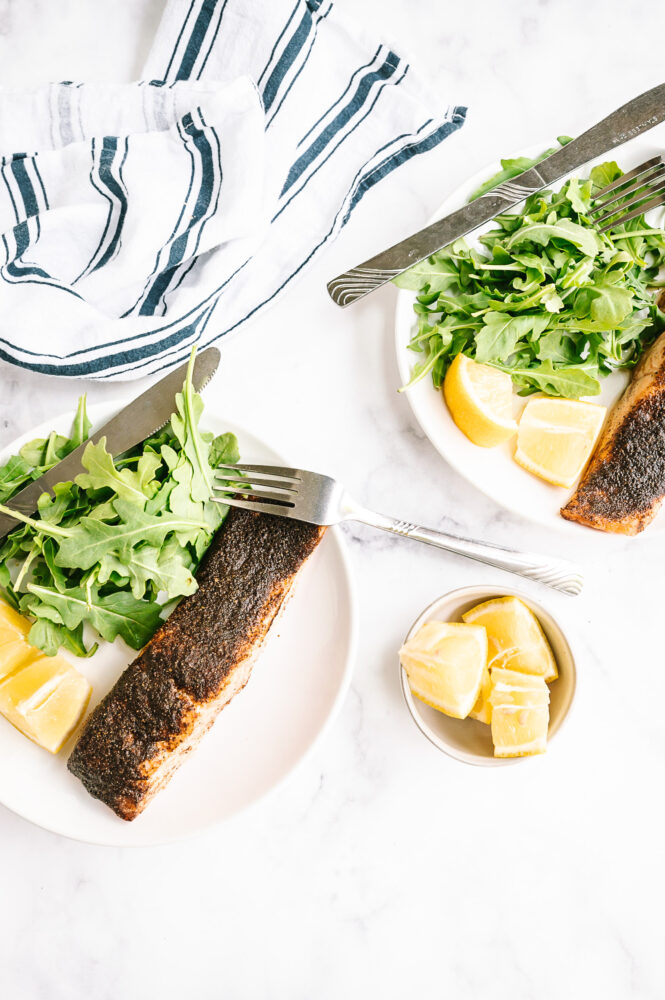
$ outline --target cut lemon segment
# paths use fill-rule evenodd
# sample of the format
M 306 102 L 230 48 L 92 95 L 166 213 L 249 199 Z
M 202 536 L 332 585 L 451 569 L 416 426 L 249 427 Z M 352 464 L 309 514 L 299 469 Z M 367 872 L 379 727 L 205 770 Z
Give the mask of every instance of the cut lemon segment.
M 542 676 L 530 675 L 519 672 L 499 668 L 491 671 L 491 687 L 490 700 L 492 708 L 517 706 L 521 708 L 532 708 L 548 706 L 550 700 L 549 691 L 547 684 Z
M 512 383 L 509 375 L 490 366 L 477 363 L 463 354 L 457 354 L 444 379 L 443 394 L 453 419 L 457 425 L 472 442 L 483 447 L 493 447 L 507 440 L 515 434 L 517 426 L 512 414 Z
M 492 684 L 489 668 L 486 665 L 482 674 L 480 691 L 477 700 L 469 714 L 470 717 L 486 724 L 489 724 L 491 720 L 491 708 L 490 699 Z
M 597 404 L 550 397 L 533 397 L 527 404 L 520 418 L 515 459 L 526 470 L 554 485 L 570 488 L 582 472 L 593 450 L 604 421 L 607 408 Z
M 494 746 L 494 755 L 498 757 L 516 757 L 544 753 L 547 745 L 547 734 L 549 718 L 549 710 L 547 706 L 534 708 L 529 708 L 493 706 L 492 711 L 491 729 Z
M 543 677 L 523 674 L 519 672 L 499 668 L 491 670 L 492 688 L 490 699 L 492 712 L 491 729 L 495 756 L 511 757 L 542 753 L 546 748 L 549 719 L 549 690 Z
M 487 660 L 487 635 L 483 627 L 458 623 L 435 622 L 425 623 L 418 631 L 400 650 L 400 661 L 406 672 L 412 693 L 423 702 L 448 715 L 457 718 L 466 718 L 474 707 L 478 697 Z
M 85 677 L 60 656 L 48 657 L 38 653 L 31 647 L 33 655 L 32 659 L 5 678 L 0 684 L 0 713 L 23 734 L 52 753 L 57 753 L 78 723 L 87 705 L 91 691 L 91 686 Z
M 539 623 L 532 611 L 518 597 L 508 596 L 484 602 L 464 613 L 462 617 L 466 623 L 483 626 L 487 632 L 490 668 L 502 667 L 529 674 L 541 675 L 548 681 L 553 680 L 558 676 L 555 658 Z

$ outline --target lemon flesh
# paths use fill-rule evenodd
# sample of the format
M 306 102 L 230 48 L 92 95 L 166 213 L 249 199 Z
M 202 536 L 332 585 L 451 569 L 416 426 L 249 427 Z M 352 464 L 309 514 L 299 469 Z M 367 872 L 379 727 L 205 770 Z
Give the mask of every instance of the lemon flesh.
M 61 656 L 49 657 L 39 653 L 26 639 L 30 624 L 5 604 L 0 601 L 0 713 L 23 734 L 50 752 L 57 753 L 80 720 L 89 700 L 91 687 L 87 679 Z
M 418 631 L 400 650 L 400 661 L 406 672 L 413 695 L 434 708 L 452 717 L 463 719 L 469 715 L 477 701 L 487 660 L 487 636 L 484 628 L 460 623 L 430 622 L 423 625 Z
M 549 691 L 544 678 L 499 668 L 491 671 L 492 689 L 490 700 L 492 709 L 491 728 L 495 757 L 514 757 L 543 753 L 546 749 L 549 718 Z
M 453 420 L 464 434 L 475 444 L 484 447 L 493 447 L 511 438 L 517 432 L 517 425 L 512 414 L 512 383 L 509 375 L 490 366 L 477 363 L 463 354 L 458 354 L 446 374 L 443 385 L 443 394 Z
M 492 683 L 489 669 L 486 665 L 483 671 L 480 690 L 477 700 L 469 714 L 470 717 L 486 724 L 491 723 L 491 707 L 490 698 L 492 687 Z
M 554 485 L 565 487 L 571 487 L 583 471 L 592 453 L 601 430 L 606 413 L 606 407 L 591 403 L 548 397 L 533 397 L 527 404 L 520 418 L 515 459 L 526 470 Z
M 487 631 L 489 663 L 490 668 L 504 667 L 514 671 L 543 676 L 547 682 L 553 680 L 558 676 L 555 658 L 536 616 L 518 597 L 509 596 L 486 601 L 464 613 L 462 617 L 466 623 L 483 626 Z

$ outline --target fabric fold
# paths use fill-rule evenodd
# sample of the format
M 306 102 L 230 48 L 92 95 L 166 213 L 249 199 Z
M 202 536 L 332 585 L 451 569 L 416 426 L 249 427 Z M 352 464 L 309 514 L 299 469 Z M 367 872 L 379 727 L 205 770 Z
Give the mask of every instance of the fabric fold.
M 203 347 L 241 327 L 280 296 L 339 233 L 364 195 L 410 158 L 433 148 L 463 124 L 466 109 L 454 106 L 434 110 L 414 72 L 391 48 L 365 36 L 325 0 L 169 0 L 141 82 L 115 86 L 63 83 L 22 94 L 0 93 L 0 358 L 28 369 L 70 377 L 135 378 L 180 362 L 196 342 Z

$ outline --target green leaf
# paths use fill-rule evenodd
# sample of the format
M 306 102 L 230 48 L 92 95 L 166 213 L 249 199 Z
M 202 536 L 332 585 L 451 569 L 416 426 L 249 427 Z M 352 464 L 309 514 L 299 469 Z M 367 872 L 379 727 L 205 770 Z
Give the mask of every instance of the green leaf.
M 594 258 L 599 252 L 601 248 L 600 238 L 593 229 L 586 228 L 568 219 L 562 219 L 553 224 L 541 223 L 527 223 L 510 236 L 506 243 L 507 249 L 530 242 L 546 247 L 552 239 L 561 239 L 572 244 L 580 249 L 585 256 Z
M 623 172 L 615 161 L 609 161 L 592 168 L 590 172 L 590 179 L 595 190 L 602 189 L 622 176 Z
M 567 398 L 577 399 L 583 396 L 597 395 L 600 391 L 600 383 L 596 377 L 579 366 L 562 366 L 555 368 L 550 359 L 542 362 L 538 368 L 531 369 L 517 368 L 511 369 L 503 368 L 514 378 L 523 380 L 529 385 L 551 395 L 561 396 Z
M 240 456 L 238 441 L 236 435 L 229 431 L 214 438 L 210 446 L 209 460 L 212 468 L 217 468 L 221 465 L 238 463 Z
M 85 393 L 78 399 L 78 405 L 70 433 L 70 449 L 73 450 L 81 444 L 88 438 L 91 427 L 91 423 L 87 415 L 86 403 L 87 398 Z
M 85 658 L 92 656 L 99 649 L 96 642 L 87 649 L 83 640 L 83 627 L 82 622 L 76 629 L 70 629 L 43 618 L 38 618 L 32 625 L 27 637 L 28 642 L 33 646 L 41 650 L 48 656 L 55 656 L 62 646 L 77 656 Z
M 165 592 L 170 598 L 192 594 L 197 590 L 197 584 L 187 549 L 182 547 L 174 537 L 162 547 L 152 546 L 142 546 L 134 551 L 128 567 L 132 592 L 136 598 L 143 597 L 149 585 L 153 585 L 156 592 Z
M 61 542 L 56 558 L 57 565 L 65 568 L 89 570 L 108 553 L 116 553 L 126 565 L 130 561 L 133 547 L 143 542 L 159 545 L 169 533 L 182 531 L 188 533 L 197 528 L 207 532 L 208 526 L 204 520 L 193 520 L 166 512 L 156 515 L 148 514 L 132 502 L 118 499 L 113 503 L 121 523 L 112 525 L 86 516 L 71 528 L 68 535 Z
M 191 493 L 193 501 L 208 501 L 212 494 L 212 479 L 208 455 L 211 443 L 205 441 L 199 430 L 198 426 L 203 407 L 203 402 L 200 396 L 194 392 L 191 381 L 195 354 L 194 349 L 191 355 L 183 391 L 176 396 L 177 413 L 171 417 L 171 427 L 193 469 Z
M 481 363 L 501 360 L 506 361 L 514 353 L 517 343 L 531 328 L 531 317 L 513 317 L 505 313 L 489 312 L 484 315 L 484 325 L 476 335 L 475 341 L 476 345 L 475 360 Z
M 104 596 L 94 587 L 89 590 L 79 587 L 69 589 L 63 593 L 31 584 L 28 589 L 42 602 L 56 609 L 67 629 L 75 629 L 84 622 L 90 623 L 105 640 L 112 642 L 120 635 L 131 648 L 140 649 L 149 640 L 160 620 L 161 607 L 156 603 L 137 599 L 130 593 L 122 591 Z
M 81 459 L 81 463 L 88 472 L 79 474 L 74 482 L 83 490 L 93 490 L 110 489 L 119 497 L 127 501 L 144 506 L 147 498 L 151 495 L 151 484 L 154 478 L 154 474 L 161 463 L 160 457 L 152 452 L 148 452 L 141 456 L 136 472 L 127 468 L 120 470 L 116 468 L 113 457 L 106 450 L 106 437 L 101 437 L 98 443 L 88 443 Z
M 634 296 L 630 289 L 613 285 L 607 285 L 595 284 L 591 290 L 592 298 L 590 304 L 590 315 L 593 321 L 603 325 L 609 329 L 615 329 L 628 316 L 632 313 Z
M 459 280 L 459 272 L 456 264 L 444 254 L 437 254 L 418 263 L 408 270 L 396 276 L 393 281 L 397 287 L 419 291 L 426 290 L 433 293 L 444 292 L 455 286 Z

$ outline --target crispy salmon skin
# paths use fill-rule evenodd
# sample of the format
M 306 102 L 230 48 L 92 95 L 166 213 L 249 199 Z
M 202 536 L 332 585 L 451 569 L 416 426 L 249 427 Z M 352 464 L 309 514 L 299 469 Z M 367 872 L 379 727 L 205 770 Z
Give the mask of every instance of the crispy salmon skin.
M 212 543 L 197 574 L 200 589 L 182 601 L 91 714 L 68 761 L 68 769 L 82 781 L 88 792 L 108 805 L 123 820 L 133 820 L 164 785 L 214 721 L 221 710 L 247 682 L 257 653 L 292 587 L 298 573 L 322 537 L 324 529 L 292 520 L 232 508 Z
M 642 531 L 656 515 L 665 497 L 665 334 L 662 334 L 645 355 L 636 368 L 630 383 L 610 414 L 592 459 L 577 488 L 561 512 L 563 518 L 607 532 L 634 535 Z

